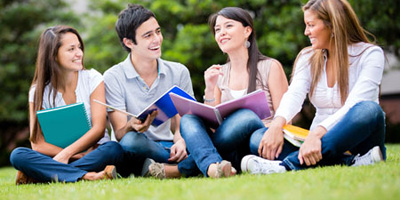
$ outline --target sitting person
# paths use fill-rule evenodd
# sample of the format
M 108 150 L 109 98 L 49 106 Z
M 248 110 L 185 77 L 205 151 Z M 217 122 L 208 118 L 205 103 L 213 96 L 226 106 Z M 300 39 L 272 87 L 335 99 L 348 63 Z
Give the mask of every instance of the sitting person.
M 341 164 L 352 166 L 367 165 L 386 160 L 386 149 L 384 144 L 385 134 L 385 120 L 384 113 L 379 105 L 379 85 L 381 81 L 385 62 L 383 50 L 369 41 L 364 30 L 360 25 L 356 15 L 348 2 L 344 0 L 310 0 L 303 8 L 304 13 L 305 35 L 309 37 L 311 45 L 300 52 L 294 65 L 293 77 L 288 92 L 284 94 L 281 103 L 269 128 L 257 131 L 252 135 L 250 146 L 252 153 L 259 156 L 251 155 L 244 157 L 241 163 L 242 170 L 255 174 L 267 174 L 306 169 L 311 167 Z M 307 94 L 316 109 L 316 113 L 308 135 L 300 148 L 296 148 L 283 139 L 282 127 L 300 111 Z
M 279 105 L 282 95 L 287 89 L 288 83 L 281 64 L 277 60 L 262 55 L 257 46 L 256 39 L 255 30 L 252 19 L 248 12 L 240 8 L 234 7 L 227 7 L 210 16 L 209 20 L 209 24 L 216 41 L 221 51 L 228 55 L 228 62 L 223 65 L 213 65 L 204 72 L 205 84 L 204 104 L 214 106 L 233 99 L 241 97 L 257 89 L 263 90 L 267 97 L 269 108 L 272 114 Z M 180 127 L 181 133 L 186 142 L 188 150 L 192 156 L 201 172 L 206 176 L 215 178 L 232 176 L 237 173 L 236 169 L 240 169 L 240 162 L 242 157 L 249 153 L 249 149 L 248 145 L 250 136 L 254 131 L 263 127 L 270 122 L 271 118 L 260 120 L 258 116 L 252 111 L 247 109 L 239 109 L 228 116 L 215 131 L 206 125 L 202 118 L 190 114 L 182 116 Z
M 123 48 L 129 52 L 127 58 L 120 63 L 113 66 L 104 73 L 104 77 L 107 103 L 114 107 L 134 114 L 138 114 L 149 105 L 149 103 L 154 101 L 175 85 L 183 89 L 189 94 L 193 96 L 193 91 L 189 71 L 185 66 L 179 63 L 167 61 L 160 58 L 163 39 L 161 28 L 156 19 L 154 13 L 140 5 L 134 4 L 130 4 L 119 15 L 116 24 L 116 30 Z M 150 125 L 158 112 L 151 113 L 144 122 L 134 117 L 128 117 L 123 113 L 110 110 L 108 114 L 115 134 L 116 138 L 127 153 L 126 162 L 129 163 L 130 155 L 148 158 L 153 160 L 148 161 L 144 167 L 149 167 L 149 175 L 160 178 L 169 177 L 180 177 L 182 174 L 190 176 L 192 172 L 195 173 L 197 168 L 193 161 L 189 159 L 186 149 L 186 144 L 180 133 L 179 128 L 180 115 L 177 115 L 157 127 Z M 177 167 L 180 169 L 173 172 L 168 169 Z M 168 163 L 174 165 L 164 165 L 159 163 Z M 134 158 L 131 163 L 135 162 Z
M 84 47 L 81 37 L 75 29 L 67 26 L 55 26 L 47 29 L 41 34 L 35 72 L 30 91 L 29 96 L 30 138 L 32 149 L 21 147 L 17 148 L 11 153 L 10 160 L 11 164 L 18 170 L 16 184 L 22 184 L 32 182 L 48 182 L 52 181 L 69 182 L 75 182 L 81 180 L 95 180 L 116 178 L 116 165 L 123 160 L 123 150 L 118 143 L 110 141 L 106 128 L 106 109 L 99 104 L 93 103 L 94 99 L 105 101 L 105 92 L 102 74 L 93 69 L 87 71 L 83 65 L 83 57 Z M 82 137 L 68 146 L 64 149 L 47 142 L 44 138 L 36 113 L 39 110 L 52 108 L 72 104 L 78 102 L 83 102 L 92 126 Z

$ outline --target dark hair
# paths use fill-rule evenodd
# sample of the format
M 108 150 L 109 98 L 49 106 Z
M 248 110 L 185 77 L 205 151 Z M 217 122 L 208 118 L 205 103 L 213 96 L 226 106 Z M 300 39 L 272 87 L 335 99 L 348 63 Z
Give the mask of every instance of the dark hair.
M 210 16 L 208 22 L 212 32 L 215 36 L 215 31 L 214 29 L 216 22 L 217 17 L 220 16 L 240 22 L 245 27 L 249 26 L 252 30 L 252 31 L 248 39 L 250 43 L 250 47 L 248 49 L 249 58 L 247 63 L 247 67 L 249 72 L 249 79 L 248 94 L 256 89 L 256 85 L 258 70 L 257 65 L 260 60 L 268 59 L 267 57 L 261 54 L 258 48 L 256 41 L 256 35 L 252 17 L 250 15 L 248 12 L 241 8 L 235 7 L 227 7 L 214 14 Z
M 82 40 L 78 32 L 73 28 L 68 26 L 61 25 L 48 28 L 41 34 L 39 44 L 38 53 L 36 61 L 36 66 L 34 76 L 31 87 L 35 87 L 34 97 L 33 104 L 34 114 L 37 111 L 42 109 L 44 91 L 46 86 L 49 84 L 51 84 L 49 96 L 51 93 L 51 91 L 56 90 L 64 86 L 64 82 L 61 73 L 60 65 L 58 64 L 57 59 L 58 51 L 62 44 L 61 41 L 63 35 L 69 32 L 75 34 L 79 41 L 83 53 L 84 50 L 84 45 Z M 33 142 L 35 142 L 38 134 L 40 131 L 40 127 L 38 123 L 36 115 L 35 115 L 34 119 L 34 124 L 30 139 Z M 57 92 L 54 92 L 53 99 L 54 100 L 56 96 Z M 46 98 L 50 98 L 50 96 Z M 83 63 L 83 56 L 82 61 Z
M 150 18 L 153 17 L 155 18 L 155 14 L 153 13 L 149 10 L 140 5 L 136 4 L 128 4 L 128 7 L 120 12 L 118 18 L 118 19 L 115 25 L 115 28 L 120 40 L 121 44 L 124 48 L 128 52 L 132 51 L 123 43 L 123 38 L 131 39 L 134 44 L 137 44 L 135 37 L 136 33 L 136 30 L 139 26 Z

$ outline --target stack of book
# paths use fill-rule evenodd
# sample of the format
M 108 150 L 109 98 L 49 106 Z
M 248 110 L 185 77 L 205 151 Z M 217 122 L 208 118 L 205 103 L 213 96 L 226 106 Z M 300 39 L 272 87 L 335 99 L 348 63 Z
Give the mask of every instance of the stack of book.
M 309 133 L 309 130 L 296 126 L 288 124 L 283 127 L 284 138 L 288 141 L 295 146 L 300 147 Z

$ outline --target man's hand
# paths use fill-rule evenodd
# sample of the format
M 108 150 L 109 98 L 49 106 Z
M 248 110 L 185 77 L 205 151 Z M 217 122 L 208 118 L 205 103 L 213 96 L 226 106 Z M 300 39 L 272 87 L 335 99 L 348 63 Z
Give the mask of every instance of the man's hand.
M 150 115 L 149 114 L 144 122 L 136 118 L 131 118 L 128 122 L 129 126 L 135 131 L 142 133 L 148 130 L 148 129 L 156 116 L 157 116 L 158 112 L 159 111 L 153 111 Z
M 187 158 L 186 145 L 184 139 L 180 139 L 173 145 L 172 146 L 170 150 L 170 158 L 167 160 L 170 162 L 174 162 L 178 163 Z

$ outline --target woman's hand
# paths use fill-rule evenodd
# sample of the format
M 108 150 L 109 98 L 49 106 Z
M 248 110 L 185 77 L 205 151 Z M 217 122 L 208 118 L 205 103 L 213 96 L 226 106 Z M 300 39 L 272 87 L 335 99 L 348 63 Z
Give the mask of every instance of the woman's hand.
M 68 164 L 70 159 L 72 156 L 72 154 L 65 149 L 63 149 L 63 150 L 59 152 L 56 156 L 53 157 L 53 160 L 66 164 Z
M 283 139 L 283 135 L 282 128 L 277 127 L 273 126 L 273 127 L 270 126 L 266 132 L 264 134 L 260 142 L 258 152 L 260 156 L 269 160 L 275 160 L 280 154 L 282 150 L 284 141 Z
M 316 129 L 312 130 L 306 138 L 304 142 L 301 146 L 299 152 L 298 158 L 300 162 L 300 164 L 304 164 L 304 163 L 308 166 L 315 165 L 322 159 L 321 144 L 321 139 L 323 135 L 327 132 L 325 128 L 318 126 Z
M 218 65 L 213 65 L 207 69 L 204 73 L 204 78 L 206 87 L 206 91 L 207 89 L 213 92 L 218 80 L 218 76 L 223 74 L 220 70 L 222 66 Z M 207 97 L 207 94 L 206 95 Z

